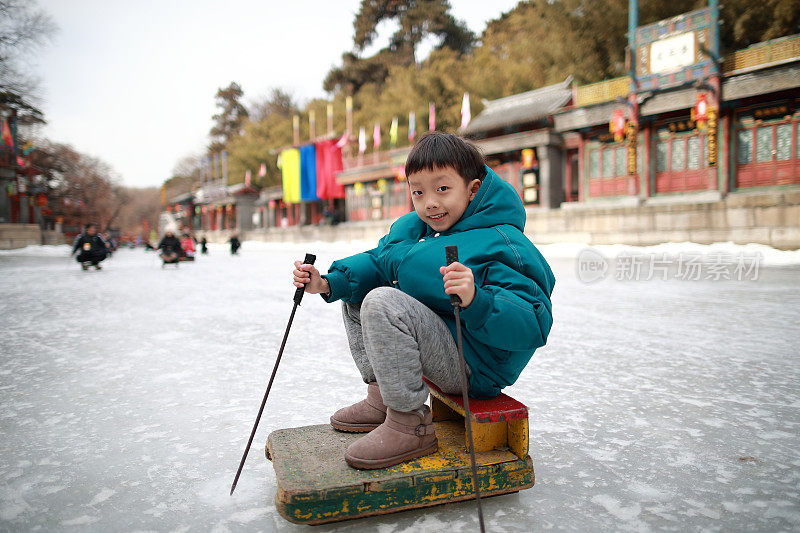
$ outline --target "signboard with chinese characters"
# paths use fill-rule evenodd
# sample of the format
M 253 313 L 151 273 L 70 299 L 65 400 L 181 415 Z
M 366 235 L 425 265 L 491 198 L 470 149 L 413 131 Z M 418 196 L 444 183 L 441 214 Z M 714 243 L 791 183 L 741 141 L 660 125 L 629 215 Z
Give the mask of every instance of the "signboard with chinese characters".
M 710 8 L 704 8 L 637 28 L 635 35 L 636 66 L 634 83 L 638 92 L 675 87 L 703 79 L 720 72 L 717 63 L 711 56 L 711 50 L 718 49 L 718 35 L 714 11 Z
M 650 73 L 664 73 L 677 71 L 696 62 L 695 51 L 695 32 L 690 32 L 676 35 L 655 42 L 650 45 L 650 56 L 649 67 Z

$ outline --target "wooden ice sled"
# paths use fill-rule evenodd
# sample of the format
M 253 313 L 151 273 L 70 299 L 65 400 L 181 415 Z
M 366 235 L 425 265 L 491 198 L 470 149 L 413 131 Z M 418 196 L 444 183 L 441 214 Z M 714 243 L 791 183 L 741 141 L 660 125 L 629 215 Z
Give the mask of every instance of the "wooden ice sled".
M 359 470 L 349 467 L 344 460 L 344 451 L 349 444 L 363 435 L 336 431 L 328 424 L 278 430 L 269 434 L 266 446 L 267 459 L 272 460 L 277 480 L 276 508 L 290 522 L 313 525 L 383 514 L 464 500 L 474 499 L 471 469 L 467 445 L 462 397 L 443 394 L 435 385 L 428 383 L 431 390 L 431 406 L 440 449 L 434 454 L 384 469 L 374 470 Z M 527 407 L 509 396 L 503 394 L 491 400 L 470 400 L 480 490 L 482 497 L 515 492 L 534 486 L 533 462 L 528 454 L 529 433 Z

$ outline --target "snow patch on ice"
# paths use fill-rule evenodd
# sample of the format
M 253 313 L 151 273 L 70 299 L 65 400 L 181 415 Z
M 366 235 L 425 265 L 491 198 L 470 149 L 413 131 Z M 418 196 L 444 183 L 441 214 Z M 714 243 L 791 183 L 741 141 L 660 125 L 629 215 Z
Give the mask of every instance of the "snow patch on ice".
M 87 525 L 99 521 L 99 518 L 92 516 L 86 515 L 82 515 L 82 516 L 67 520 L 61 521 L 61 525 L 68 526 L 83 525 Z
M 414 533 L 422 531 L 428 532 L 441 531 L 465 531 L 468 527 L 467 523 L 461 520 L 443 521 L 436 517 L 431 515 L 426 515 L 415 521 L 412 526 L 403 529 L 398 533 Z
M 13 520 L 22 514 L 31 509 L 29 505 L 17 495 L 15 495 L 9 498 L 3 497 L 2 506 L 0 506 L 0 519 L 5 520 Z
M 59 245 L 30 245 L 23 248 L 19 248 L 10 250 L 0 250 L 0 255 L 15 256 L 53 257 L 56 256 L 60 256 L 69 257 L 71 250 L 71 246 L 64 244 Z
M 641 482 L 636 481 L 629 483 L 628 488 L 633 492 L 644 500 L 657 501 L 662 501 L 670 499 L 672 496 L 666 492 Z
M 90 501 L 89 506 L 93 506 L 101 503 L 107 500 L 116 493 L 116 491 L 108 488 L 103 488 L 98 494 L 94 496 L 94 498 Z
M 267 511 L 267 508 L 262 507 L 260 508 L 255 508 L 237 512 L 229 516 L 230 520 L 242 523 L 248 523 L 256 520 L 266 515 Z
M 638 517 L 641 512 L 641 506 L 637 503 L 627 507 L 625 507 L 616 499 L 609 495 L 602 494 L 594 496 L 591 500 L 592 502 L 603 507 L 608 512 L 617 518 L 624 521 L 629 521 Z

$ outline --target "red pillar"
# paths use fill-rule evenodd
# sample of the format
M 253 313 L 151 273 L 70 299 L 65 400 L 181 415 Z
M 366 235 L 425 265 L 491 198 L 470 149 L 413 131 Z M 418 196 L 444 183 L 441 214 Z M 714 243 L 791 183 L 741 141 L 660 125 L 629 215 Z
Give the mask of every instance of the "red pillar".
M 647 198 L 651 196 L 650 183 L 651 182 L 650 177 L 651 163 L 650 159 L 651 155 L 651 151 L 652 129 L 653 125 L 651 122 L 644 130 L 644 142 L 642 148 L 644 151 L 644 158 L 643 167 L 645 168 L 640 169 L 640 174 L 642 178 L 643 188 L 643 196 Z
M 584 201 L 585 196 L 584 192 L 585 178 L 586 173 L 585 168 L 585 146 L 586 140 L 582 134 L 578 146 L 578 176 L 575 178 L 579 180 L 578 187 L 578 201 L 580 202 Z

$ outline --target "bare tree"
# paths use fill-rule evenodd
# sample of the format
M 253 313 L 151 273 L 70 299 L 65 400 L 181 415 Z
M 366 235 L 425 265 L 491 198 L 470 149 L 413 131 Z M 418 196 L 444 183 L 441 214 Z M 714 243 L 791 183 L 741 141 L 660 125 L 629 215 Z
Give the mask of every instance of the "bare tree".
M 30 114 L 41 120 L 41 113 L 34 105 L 36 99 L 34 95 L 38 87 L 38 80 L 24 69 L 28 58 L 40 47 L 48 41 L 57 30 L 56 26 L 51 17 L 39 8 L 34 0 L 0 0 L 0 109 L 4 108 L 19 111 L 22 118 Z

